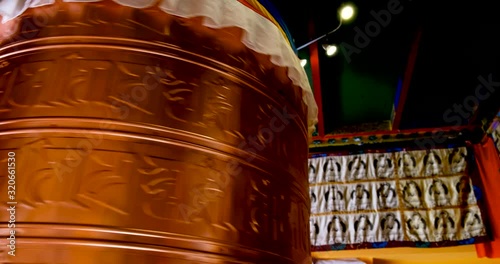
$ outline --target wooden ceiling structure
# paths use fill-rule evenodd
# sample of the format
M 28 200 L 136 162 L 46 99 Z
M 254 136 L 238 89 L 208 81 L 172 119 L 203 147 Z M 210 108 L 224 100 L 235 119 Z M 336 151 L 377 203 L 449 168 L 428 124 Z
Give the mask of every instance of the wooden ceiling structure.
M 500 85 L 500 42 L 496 36 L 500 30 L 500 24 L 490 1 L 442 3 L 434 2 L 385 0 L 348 2 L 356 7 L 356 16 L 352 21 L 343 24 L 336 32 L 298 52 L 299 57 L 308 60 L 306 67 L 319 107 L 319 122 L 311 148 L 331 146 L 401 141 L 420 138 L 451 138 L 480 139 L 500 108 L 500 94 L 497 90 Z M 336 1 L 310 1 L 301 5 L 282 0 L 272 0 L 273 4 L 277 7 L 288 26 L 297 47 L 337 27 L 339 23 L 338 10 L 346 2 Z M 338 48 L 337 55 L 330 57 L 326 56 L 322 44 L 335 44 Z

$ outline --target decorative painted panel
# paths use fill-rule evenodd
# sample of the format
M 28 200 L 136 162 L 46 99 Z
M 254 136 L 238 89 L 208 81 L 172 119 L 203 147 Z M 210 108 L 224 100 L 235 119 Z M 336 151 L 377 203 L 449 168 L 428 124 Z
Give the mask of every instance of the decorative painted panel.
M 311 204 L 311 238 L 314 251 L 348 248 L 379 247 L 405 245 L 435 245 L 470 243 L 483 240 L 486 235 L 481 213 L 473 190 L 473 186 L 467 172 L 467 148 L 461 148 L 405 151 L 398 152 L 316 157 L 309 159 L 309 173 Z

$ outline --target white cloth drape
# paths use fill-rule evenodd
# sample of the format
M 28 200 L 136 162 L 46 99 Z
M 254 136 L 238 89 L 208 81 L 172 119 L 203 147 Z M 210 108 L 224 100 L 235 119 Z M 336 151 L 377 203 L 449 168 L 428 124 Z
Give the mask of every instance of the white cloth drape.
M 259 53 L 269 55 L 272 63 L 278 66 L 287 68 L 289 77 L 293 83 L 303 89 L 303 97 L 304 102 L 308 107 L 308 125 L 310 134 L 314 129 L 314 126 L 317 122 L 317 106 L 306 74 L 300 63 L 300 61 L 280 31 L 272 22 L 251 10 L 237 1 L 233 0 L 112 0 L 119 4 L 135 8 L 146 8 L 155 5 L 167 13 L 173 15 L 186 18 L 200 16 L 205 18 L 204 24 L 208 27 L 215 28 L 221 28 L 231 26 L 241 28 L 245 33 L 241 41 L 245 46 Z M 55 3 L 55 0 L 0 0 L 0 15 L 3 23 L 13 19 L 23 13 L 26 9 Z M 65 2 L 98 2 L 102 0 L 62 0 Z

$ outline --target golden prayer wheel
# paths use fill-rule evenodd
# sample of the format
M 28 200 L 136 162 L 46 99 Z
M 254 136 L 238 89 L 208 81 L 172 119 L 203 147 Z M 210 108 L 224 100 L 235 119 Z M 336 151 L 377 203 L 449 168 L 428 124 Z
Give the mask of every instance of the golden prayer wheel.
M 242 30 L 237 27 L 217 29 L 204 26 L 202 17 L 183 18 L 166 13 L 157 6 L 138 9 L 107 1 L 92 3 L 69 3 L 58 1 L 52 4 L 28 9 L 20 16 L 0 26 L 0 97 L 0 234 L 0 263 L 302 263 L 309 258 L 309 203 L 306 166 L 308 148 L 307 107 L 303 100 L 303 91 L 289 79 L 286 68 L 272 64 L 268 56 L 252 51 L 241 43 Z

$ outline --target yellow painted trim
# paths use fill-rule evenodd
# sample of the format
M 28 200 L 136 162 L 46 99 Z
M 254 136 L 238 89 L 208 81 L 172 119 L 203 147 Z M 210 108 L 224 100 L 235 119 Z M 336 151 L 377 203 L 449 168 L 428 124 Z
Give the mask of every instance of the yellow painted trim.
M 500 264 L 500 259 L 481 259 L 477 258 L 475 246 L 473 245 L 466 245 L 468 246 L 463 246 L 436 248 L 429 248 L 425 249 L 421 248 L 395 248 L 373 249 L 351 250 L 316 252 L 312 253 L 313 258 L 320 259 L 334 259 L 357 258 L 369 264 L 436 264 L 441 263 L 448 264 L 494 264 Z

